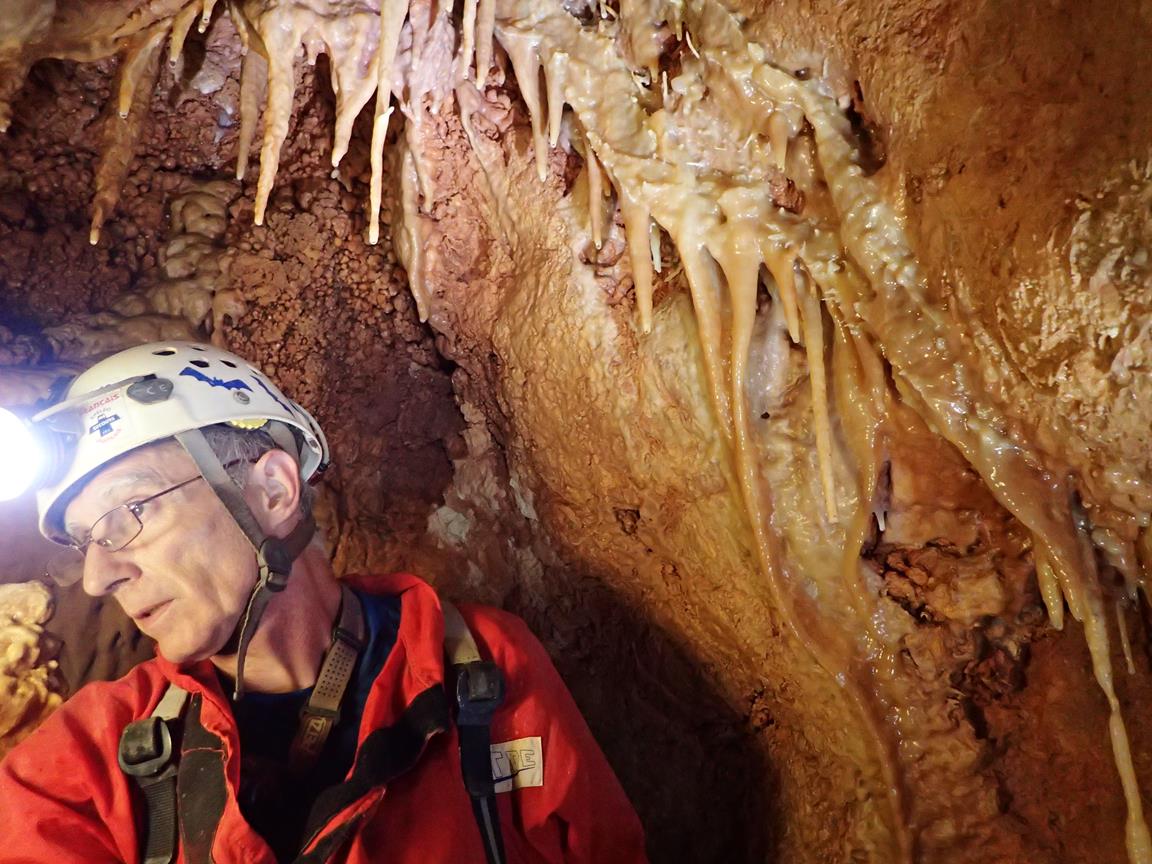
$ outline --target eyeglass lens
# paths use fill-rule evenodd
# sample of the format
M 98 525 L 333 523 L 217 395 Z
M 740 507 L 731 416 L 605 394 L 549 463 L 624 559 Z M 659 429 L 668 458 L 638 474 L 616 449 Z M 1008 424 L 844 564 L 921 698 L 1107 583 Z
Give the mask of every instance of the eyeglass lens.
M 102 516 L 93 526 L 90 533 L 91 541 L 107 551 L 118 551 L 132 541 L 141 531 L 142 523 L 134 511 L 133 505 L 125 504 L 110 511 Z

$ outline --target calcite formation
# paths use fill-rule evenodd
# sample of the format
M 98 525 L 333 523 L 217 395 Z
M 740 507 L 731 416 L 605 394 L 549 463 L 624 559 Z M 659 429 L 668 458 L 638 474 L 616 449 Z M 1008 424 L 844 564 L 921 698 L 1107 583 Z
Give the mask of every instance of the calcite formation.
M 61 703 L 60 686 L 56 661 L 44 656 L 43 625 L 52 615 L 52 597 L 47 588 L 39 582 L 0 584 L 0 756 L 28 734 Z
M 447 593 L 502 603 L 525 615 L 552 651 L 640 810 L 657 860 L 1152 861 L 1141 790 L 1152 782 L 1152 749 L 1137 719 L 1149 707 L 1147 581 L 1152 566 L 1148 264 L 1152 68 L 1139 61 L 1152 46 L 1148 16 L 1126 4 L 1018 9 L 917 0 L 872 3 L 556 2 L 465 0 L 461 8 L 420 2 L 57 1 L 0 23 L 0 126 L 8 128 L 0 219 L 11 250 L 0 254 L 14 332 L 0 332 L 10 403 L 44 392 L 46 363 L 73 364 L 143 339 L 199 335 L 251 355 L 333 429 L 338 462 L 322 511 L 338 570 L 407 565 L 429 573 Z M 87 228 L 63 229 L 80 211 L 40 179 L 50 168 L 79 178 L 93 193 Z M 91 262 L 68 289 L 43 275 L 55 260 Z M 98 146 L 80 145 L 80 128 L 99 127 Z M 246 170 L 261 125 L 258 177 Z

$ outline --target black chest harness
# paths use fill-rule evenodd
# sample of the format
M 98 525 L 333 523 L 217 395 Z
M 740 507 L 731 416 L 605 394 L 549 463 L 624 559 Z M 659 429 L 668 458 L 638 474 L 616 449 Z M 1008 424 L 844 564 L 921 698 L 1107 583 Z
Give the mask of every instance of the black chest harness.
M 490 752 L 490 723 L 504 696 L 503 674 L 494 663 L 482 660 L 473 637 L 457 608 L 442 600 L 445 629 L 445 657 L 453 673 L 462 774 L 485 850 L 487 864 L 504 864 L 505 858 L 497 808 Z M 172 864 L 178 845 L 179 808 L 177 804 L 178 732 L 189 695 L 186 690 L 171 684 L 150 717 L 130 723 L 122 733 L 117 757 L 121 769 L 134 780 L 144 796 L 145 814 L 141 847 L 143 864 Z M 365 639 L 364 620 L 359 599 L 347 587 L 343 588 L 340 619 L 333 631 L 333 637 L 290 749 L 289 760 L 292 772 L 303 774 L 313 767 L 339 717 L 339 707 Z

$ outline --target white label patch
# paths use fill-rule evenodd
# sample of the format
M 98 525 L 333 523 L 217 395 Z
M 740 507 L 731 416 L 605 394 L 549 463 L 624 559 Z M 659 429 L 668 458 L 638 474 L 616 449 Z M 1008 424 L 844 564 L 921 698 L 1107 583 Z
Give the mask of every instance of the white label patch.
M 518 739 L 506 742 L 495 743 L 490 746 L 493 778 L 495 782 L 495 792 L 500 793 L 522 788 L 539 787 L 543 785 L 543 755 L 541 738 L 537 736 Z
M 84 413 L 84 423 L 87 436 L 101 442 L 108 442 L 118 437 L 125 429 L 125 421 L 120 412 L 122 405 L 119 391 L 115 391 L 85 406 Z

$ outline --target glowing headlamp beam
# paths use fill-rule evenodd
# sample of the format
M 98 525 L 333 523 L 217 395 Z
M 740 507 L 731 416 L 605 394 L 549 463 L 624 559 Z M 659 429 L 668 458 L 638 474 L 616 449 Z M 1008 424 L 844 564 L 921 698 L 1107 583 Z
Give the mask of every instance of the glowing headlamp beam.
M 31 424 L 9 410 L 0 408 L 0 501 L 11 500 L 31 490 L 47 469 L 48 454 L 43 444 L 37 437 Z

